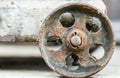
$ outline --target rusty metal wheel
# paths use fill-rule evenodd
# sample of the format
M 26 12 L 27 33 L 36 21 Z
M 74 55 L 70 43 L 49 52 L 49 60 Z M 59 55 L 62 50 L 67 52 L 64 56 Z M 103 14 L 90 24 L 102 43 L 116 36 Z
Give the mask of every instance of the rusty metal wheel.
M 108 18 L 105 14 L 103 14 L 97 9 L 96 8 L 89 5 L 83 4 L 76 3 L 72 4 L 68 4 L 61 7 L 57 9 L 51 14 L 49 15 L 43 24 L 41 28 L 39 41 L 39 45 L 42 56 L 50 68 L 59 73 L 65 76 L 70 77 L 87 77 L 92 75 L 103 69 L 103 67 L 107 64 L 111 57 L 113 53 L 114 47 L 114 42 L 113 33 L 111 28 L 111 24 Z M 92 55 L 90 51 L 91 51 L 91 48 L 95 47 L 95 46 L 104 48 L 103 49 L 103 53 L 102 57 L 98 58 L 97 57 Z M 96 51 L 97 52 L 101 53 L 102 52 Z

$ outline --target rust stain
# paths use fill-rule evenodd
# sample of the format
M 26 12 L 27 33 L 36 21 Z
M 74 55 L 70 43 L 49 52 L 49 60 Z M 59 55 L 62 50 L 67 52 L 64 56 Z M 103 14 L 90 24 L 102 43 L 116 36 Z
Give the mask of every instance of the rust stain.
M 25 35 L 27 36 L 20 36 L 16 37 L 18 36 L 15 37 L 15 41 L 20 42 L 38 42 L 38 36 L 37 35 L 33 35 L 29 36 Z
M 65 66 L 65 62 L 66 56 L 63 51 L 58 50 L 60 51 L 55 51 L 51 50 L 50 52 L 49 50 L 49 55 L 50 55 L 56 58 L 57 61 L 63 66 Z

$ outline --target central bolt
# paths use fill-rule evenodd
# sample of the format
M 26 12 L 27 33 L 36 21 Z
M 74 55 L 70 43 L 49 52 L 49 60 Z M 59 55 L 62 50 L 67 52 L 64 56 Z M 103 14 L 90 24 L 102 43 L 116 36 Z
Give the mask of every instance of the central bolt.
M 76 35 L 72 37 L 71 40 L 71 44 L 76 47 L 80 45 L 82 42 L 81 38 L 78 36 Z

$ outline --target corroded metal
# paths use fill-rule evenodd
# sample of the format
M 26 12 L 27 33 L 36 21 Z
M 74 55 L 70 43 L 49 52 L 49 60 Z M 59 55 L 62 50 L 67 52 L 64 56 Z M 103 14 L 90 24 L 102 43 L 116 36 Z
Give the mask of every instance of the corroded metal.
M 85 47 L 87 43 L 87 35 L 82 31 L 78 29 L 73 29 L 75 30 L 69 31 L 69 34 L 67 35 L 66 42 L 67 48 L 68 46 L 71 50 L 71 48 L 74 49 L 78 49 L 85 48 Z M 76 37 L 80 38 L 81 42 L 79 45 L 75 46 L 74 45 L 73 43 L 76 43 L 76 45 L 78 41 L 74 41 L 74 42 L 70 40 L 75 36 L 78 36 Z
M 98 72 L 104 68 L 104 67 L 109 61 L 113 53 L 114 47 L 114 39 L 112 30 L 111 25 L 111 23 L 106 15 L 98 9 L 88 4 L 82 3 L 71 3 L 62 6 L 58 8 L 49 15 L 44 22 L 41 28 L 39 36 L 39 45 L 42 56 L 50 68 L 59 73 L 65 76 L 70 77 L 87 77 L 92 75 Z M 96 57 L 92 55 L 91 56 L 90 50 L 94 45 L 101 46 L 104 48 L 104 56 L 99 59 Z M 57 45 L 48 45 L 47 42 L 50 37 L 59 37 L 61 42 L 61 44 Z M 75 18 L 74 24 L 69 24 L 70 26 L 63 26 L 68 24 L 70 22 L 67 18 L 69 18 L 68 15 L 71 19 L 71 16 Z M 78 44 L 71 40 L 76 34 L 77 36 Z M 68 22 L 65 24 L 62 23 L 60 19 L 61 19 L 61 16 L 64 16 L 64 21 Z M 81 39 L 81 43 L 79 42 L 79 38 Z M 55 49 L 56 46 L 60 48 Z M 70 15 L 66 14 L 67 13 L 71 13 Z M 91 21 L 88 23 L 89 19 Z M 55 43 L 57 42 L 54 39 Z

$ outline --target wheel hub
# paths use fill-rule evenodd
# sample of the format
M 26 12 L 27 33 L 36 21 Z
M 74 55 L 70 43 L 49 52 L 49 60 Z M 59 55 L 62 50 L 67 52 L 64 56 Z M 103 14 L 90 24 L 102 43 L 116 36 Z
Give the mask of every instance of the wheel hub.
M 85 47 L 86 47 L 87 42 L 87 38 L 85 33 L 82 31 L 78 29 L 74 29 L 74 30 L 70 32 L 67 36 L 66 45 L 71 49 L 79 49 L 77 50 L 82 49 Z
M 76 35 L 72 37 L 70 41 L 73 46 L 78 47 L 81 43 L 82 41 L 80 37 Z

